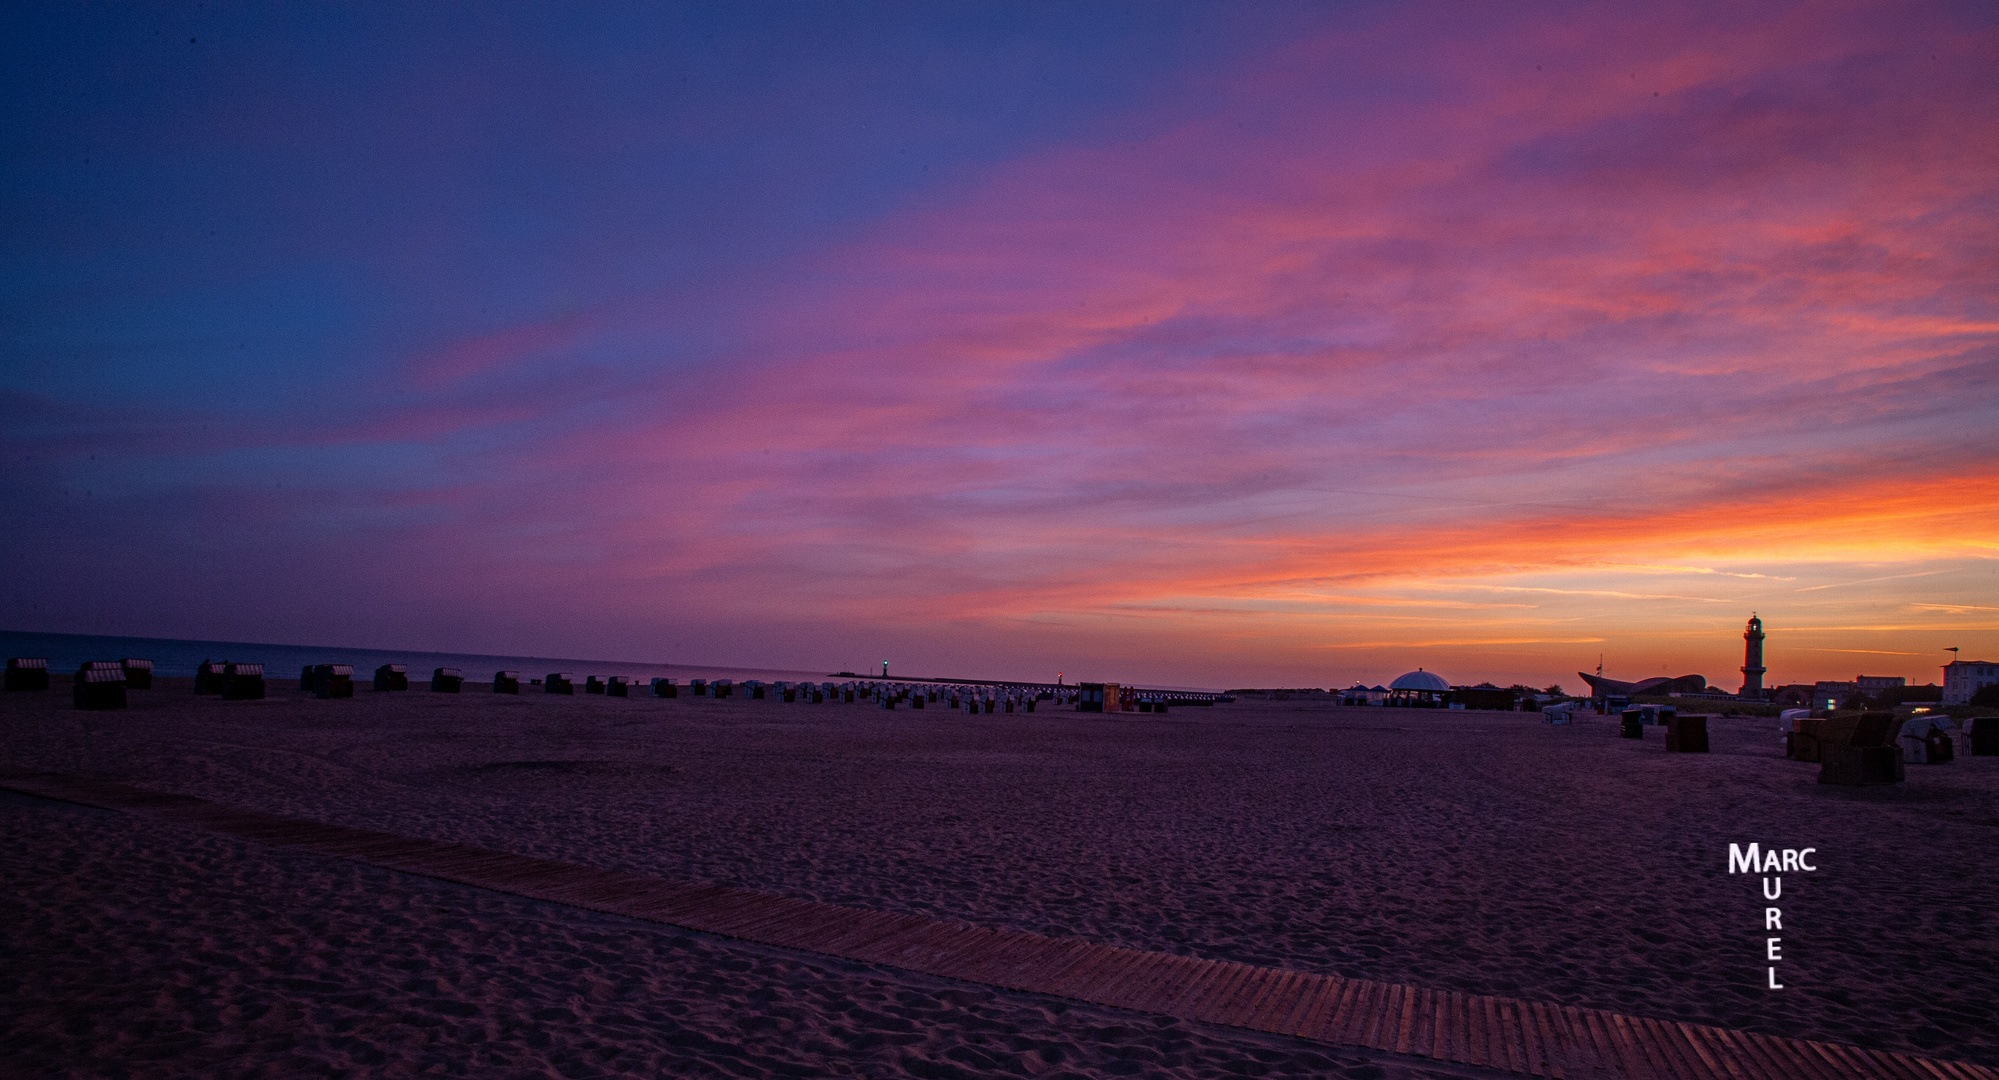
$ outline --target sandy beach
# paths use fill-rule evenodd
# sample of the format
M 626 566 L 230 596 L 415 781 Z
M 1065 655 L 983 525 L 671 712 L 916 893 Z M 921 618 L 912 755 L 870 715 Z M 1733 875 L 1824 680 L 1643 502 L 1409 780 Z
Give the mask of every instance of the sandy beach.
M 1999 758 L 1914 767 L 1896 788 L 1821 787 L 1816 766 L 1784 761 L 1770 719 L 1715 721 L 1710 755 L 1665 754 L 1658 733 L 1625 741 L 1602 719 L 1551 728 L 1534 715 L 1368 709 L 1270 701 L 1109 718 L 1058 710 L 1011 715 L 735 700 L 371 693 L 320 702 L 277 682 L 261 703 L 194 698 L 181 680 L 165 680 L 123 712 L 75 713 L 62 692 L 0 696 L 6 765 L 109 778 L 235 806 L 654 875 L 1201 957 L 1554 1002 L 1999 1065 L 1999 1038 L 1984 1020 L 1999 988 L 1989 949 L 1999 934 L 1989 856 L 1999 838 Z M 597 1075 L 636 1071 L 721 1075 L 1475 1075 L 1479 1074 L 762 948 L 23 797 L 0 800 L 9 903 L 0 962 L 6 1053 L 42 1073 L 82 1075 L 273 1075 L 307 1073 Z M 1728 843 L 1817 849 L 1817 872 L 1784 876 L 1783 991 L 1768 990 L 1758 879 L 1726 873 Z

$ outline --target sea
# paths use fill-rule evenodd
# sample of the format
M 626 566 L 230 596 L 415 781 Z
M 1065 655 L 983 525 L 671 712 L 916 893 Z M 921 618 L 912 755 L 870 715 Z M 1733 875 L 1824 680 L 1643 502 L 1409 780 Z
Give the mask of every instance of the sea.
M 653 678 L 785 681 L 834 681 L 826 672 L 547 657 L 452 653 L 340 646 L 215 641 L 0 631 L 0 657 L 45 657 L 53 674 L 72 672 L 89 660 L 147 659 L 153 661 L 155 675 L 192 677 L 203 660 L 263 663 L 267 678 L 295 678 L 303 666 L 330 663 L 352 664 L 359 679 L 369 677 L 381 664 L 404 663 L 412 680 L 427 680 L 437 667 L 457 668 L 468 680 L 486 681 L 498 670 L 520 671 L 522 679 L 539 678 L 554 672 L 570 672 L 580 681 L 590 674 L 605 678 L 622 675 L 646 682 Z

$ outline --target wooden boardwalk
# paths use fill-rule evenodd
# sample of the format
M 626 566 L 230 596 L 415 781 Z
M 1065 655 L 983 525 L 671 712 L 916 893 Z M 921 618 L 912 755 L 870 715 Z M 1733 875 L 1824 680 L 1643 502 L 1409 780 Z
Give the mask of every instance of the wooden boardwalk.
M 59 775 L 0 771 L 0 788 L 143 816 L 263 843 L 322 854 L 495 891 L 761 943 L 1022 991 L 1379 1051 L 1564 1080 L 1623 1077 L 1639 1080 L 1999 1080 L 1999 1071 L 1979 1065 L 1505 998 L 1426 989 L 1106 946 L 1084 941 L 813 902 L 738 889 L 675 882 L 472 847 L 237 810 L 189 797 Z

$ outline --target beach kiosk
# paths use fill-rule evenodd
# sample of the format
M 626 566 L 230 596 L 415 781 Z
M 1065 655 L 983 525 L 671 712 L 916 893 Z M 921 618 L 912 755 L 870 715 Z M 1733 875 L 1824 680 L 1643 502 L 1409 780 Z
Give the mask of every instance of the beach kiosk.
M 1117 712 L 1122 710 L 1121 689 L 1120 684 L 1110 683 L 1079 683 L 1075 710 L 1079 712 Z
M 148 690 L 152 688 L 153 662 L 147 659 L 126 658 L 120 661 L 120 666 L 124 675 L 128 689 L 139 690 Z
M 549 673 L 545 678 L 544 685 L 545 693 L 549 694 L 574 695 L 573 674 L 565 672 Z
M 323 699 L 351 699 L 354 693 L 353 678 L 353 666 L 345 664 L 321 664 L 312 668 L 310 686 L 316 698 Z
M 496 671 L 493 681 L 492 692 L 498 694 L 511 694 L 518 695 L 520 691 L 520 671 Z
M 406 666 L 401 664 L 385 664 L 378 667 L 374 674 L 374 690 L 379 691 L 407 691 L 409 687 Z
M 73 697 L 75 707 L 80 710 L 100 710 L 123 709 L 127 707 L 126 687 L 122 667 L 115 661 L 84 662 L 75 675 Z
M 462 689 L 463 677 L 459 668 L 439 667 L 434 670 L 430 685 L 431 692 L 460 693 Z
M 49 677 L 48 662 L 46 658 L 9 658 L 4 677 L 5 691 L 46 691 L 49 687 Z
M 225 700 L 262 700 L 265 696 L 264 666 L 260 663 L 229 662 L 223 665 L 220 693 Z

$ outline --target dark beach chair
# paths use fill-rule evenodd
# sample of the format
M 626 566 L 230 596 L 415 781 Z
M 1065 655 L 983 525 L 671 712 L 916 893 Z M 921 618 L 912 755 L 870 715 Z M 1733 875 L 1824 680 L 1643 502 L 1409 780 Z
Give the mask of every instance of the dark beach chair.
M 586 693 L 600 695 L 605 693 L 605 684 L 598 676 L 592 675 L 586 678 L 585 687 Z
M 116 661 L 87 662 L 80 667 L 75 676 L 73 698 L 76 709 L 95 711 L 100 710 L 123 709 L 127 707 L 126 685 L 122 668 Z
M 434 669 L 430 685 L 431 692 L 454 693 L 462 693 L 463 677 L 460 669 L 443 667 Z
M 614 676 L 609 678 L 606 687 L 606 696 L 629 697 L 630 693 L 631 680 L 627 677 L 621 676 Z
M 1666 729 L 1665 749 L 1669 752 L 1684 752 L 1705 753 L 1709 751 L 1706 715 L 1691 715 L 1685 716 L 1673 715 L 1666 718 Z
M 1982 717 L 1969 720 L 1970 755 L 1975 756 L 1999 756 L 1999 717 Z
M 47 658 L 10 658 L 7 663 L 4 679 L 4 690 L 9 691 L 47 691 L 50 684 Z
M 225 700 L 259 700 L 265 697 L 264 666 L 260 663 L 246 663 L 233 662 L 223 665 L 221 693 Z
M 573 673 L 560 672 L 547 674 L 544 684 L 546 694 L 574 695 Z
M 321 664 L 312 668 L 310 686 L 315 696 L 321 699 L 350 699 L 354 696 L 353 666 L 345 664 Z
M 1644 733 L 1644 719 L 1642 710 L 1634 708 L 1623 710 L 1620 715 L 1620 737 L 1630 739 L 1643 739 Z
M 152 688 L 153 674 L 153 661 L 146 659 L 127 658 L 120 661 L 120 666 L 123 672 L 128 689 L 137 690 L 148 690 Z
M 703 679 L 692 679 L 689 684 L 690 696 L 701 697 L 709 696 L 708 685 L 708 681 Z
M 1857 717 L 1845 717 L 1818 721 L 1815 737 L 1821 768 L 1818 783 L 1846 786 L 1871 786 L 1903 782 L 1906 776 L 1902 753 L 1893 740 L 1897 730 L 1892 713 L 1870 712 Z
M 651 682 L 652 692 L 655 697 L 664 698 L 677 698 L 678 690 L 674 678 L 653 678 Z
M 205 660 L 196 669 L 194 691 L 196 695 L 222 694 L 223 678 L 226 664 Z
M 716 680 L 710 684 L 714 697 L 719 699 L 732 697 L 734 693 L 734 684 L 732 680 Z
M 384 664 L 377 668 L 374 674 L 374 690 L 379 691 L 408 691 L 408 679 L 406 666 L 399 664 Z
M 493 682 L 492 692 L 499 694 L 512 694 L 517 695 L 521 692 L 520 683 L 520 673 L 516 671 L 496 671 Z
M 303 692 L 309 692 L 313 690 L 315 665 L 302 665 L 301 673 L 298 683 L 298 689 Z

